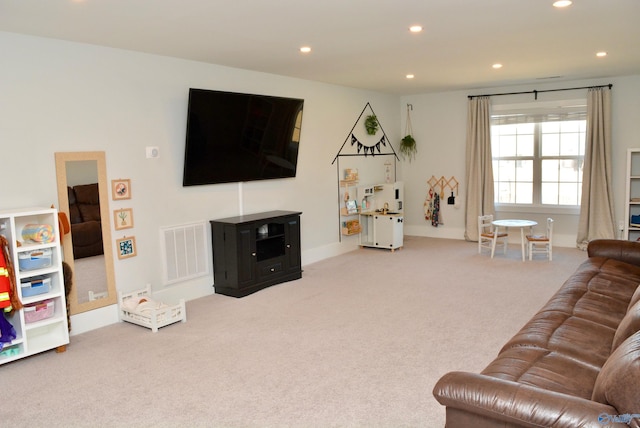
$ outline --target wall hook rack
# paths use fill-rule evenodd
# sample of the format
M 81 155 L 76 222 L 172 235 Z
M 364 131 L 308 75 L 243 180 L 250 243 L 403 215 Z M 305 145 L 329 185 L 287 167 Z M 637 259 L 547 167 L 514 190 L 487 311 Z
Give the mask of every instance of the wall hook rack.
M 439 192 L 441 198 L 444 198 L 444 194 L 446 189 L 450 189 L 451 192 L 455 192 L 456 196 L 458 195 L 459 184 L 455 176 L 452 176 L 448 179 L 442 175 L 439 179 L 432 175 L 427 181 L 429 187 Z

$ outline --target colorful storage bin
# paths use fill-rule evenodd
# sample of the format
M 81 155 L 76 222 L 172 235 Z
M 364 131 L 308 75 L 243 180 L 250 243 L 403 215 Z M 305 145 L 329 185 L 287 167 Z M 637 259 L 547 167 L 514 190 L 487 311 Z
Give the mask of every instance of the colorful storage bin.
M 43 320 L 51 317 L 54 315 L 55 307 L 55 302 L 49 299 L 38 303 L 37 304 L 25 305 L 23 309 L 24 311 L 25 323 L 31 323 Z
M 34 277 L 24 282 L 21 282 L 21 289 L 22 297 L 29 297 L 37 295 L 42 294 L 48 293 L 51 289 L 51 278 L 43 276 L 41 277 Z
M 52 250 L 49 248 L 44 248 L 46 249 L 20 252 L 18 256 L 19 260 L 19 266 L 21 270 L 31 270 L 43 268 L 48 267 L 52 265 Z

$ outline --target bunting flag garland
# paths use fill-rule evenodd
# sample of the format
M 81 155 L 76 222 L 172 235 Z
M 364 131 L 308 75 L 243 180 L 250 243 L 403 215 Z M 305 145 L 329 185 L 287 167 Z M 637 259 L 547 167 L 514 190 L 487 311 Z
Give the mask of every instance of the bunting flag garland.
M 371 146 L 367 146 L 360 142 L 354 134 L 351 134 L 351 146 L 357 144 L 357 152 L 360 153 L 363 149 L 365 157 L 370 153 L 374 157 L 376 149 L 381 154 L 381 145 L 386 146 L 386 138 L 384 134 L 377 143 Z

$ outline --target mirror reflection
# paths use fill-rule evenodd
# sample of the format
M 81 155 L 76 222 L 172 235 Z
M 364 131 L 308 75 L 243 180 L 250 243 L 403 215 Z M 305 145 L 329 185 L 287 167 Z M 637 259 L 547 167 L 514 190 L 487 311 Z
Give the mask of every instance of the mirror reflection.
M 78 153 L 56 153 L 56 165 L 58 180 L 59 210 L 67 214 L 71 227 L 71 232 L 62 239 L 64 258 L 73 271 L 73 285 L 69 299 L 72 314 L 78 313 L 116 303 L 110 231 L 106 171 L 104 152 L 80 152 Z
M 66 165 L 67 188 L 68 196 L 70 229 L 72 245 L 77 302 L 80 304 L 108 296 L 100 213 L 100 203 L 96 161 L 68 161 Z

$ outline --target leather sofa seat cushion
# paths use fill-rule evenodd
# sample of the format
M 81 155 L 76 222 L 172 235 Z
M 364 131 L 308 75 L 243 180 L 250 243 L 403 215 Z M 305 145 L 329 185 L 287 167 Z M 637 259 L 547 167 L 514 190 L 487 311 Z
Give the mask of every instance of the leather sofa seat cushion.
M 90 221 L 77 224 L 71 225 L 71 232 L 73 241 L 73 249 L 74 259 L 78 259 L 88 257 L 104 254 L 101 225 L 98 221 Z
M 84 247 L 92 245 L 97 243 L 102 246 L 101 238 L 102 234 L 101 227 L 101 223 L 94 221 L 72 225 L 72 237 L 74 246 Z
M 603 367 L 595 382 L 592 400 L 614 406 L 620 414 L 640 414 L 640 364 L 640 330 L 628 338 L 614 351 Z M 636 418 L 635 423 L 630 426 L 640 426 L 640 418 Z
M 585 364 L 600 368 L 610 355 L 611 347 L 616 330 L 610 327 L 577 317 L 571 316 L 565 313 L 552 311 L 544 311 L 537 314 L 526 324 L 524 328 L 505 344 L 503 351 L 511 348 L 524 346 L 535 347 L 553 352 L 557 352 Z
M 578 269 L 574 275 L 568 279 L 562 287 L 543 308 L 543 310 L 552 310 L 564 312 L 576 316 L 591 320 L 615 329 L 628 309 L 629 302 L 640 282 L 640 267 L 630 266 L 614 260 L 608 260 L 598 257 L 593 257 L 584 262 Z M 624 271 L 632 271 L 628 277 L 622 277 L 612 272 L 613 266 L 625 266 Z
M 597 269 L 597 278 L 592 278 L 589 282 L 589 289 L 593 292 L 612 297 L 619 300 L 623 300 L 628 302 L 640 283 L 640 266 L 636 266 L 616 260 L 610 259 L 604 259 L 600 257 L 593 257 L 584 262 L 579 269 L 580 271 L 584 270 L 588 272 Z M 575 279 L 572 276 L 571 280 Z
M 570 395 L 587 399 L 591 398 L 594 384 L 599 372 L 599 368 L 588 364 L 577 364 L 573 358 L 565 354 L 535 347 L 515 347 L 500 353 L 498 357 L 483 370 L 481 374 L 519 383 L 537 387 L 542 389 Z
M 622 279 L 626 281 L 633 281 L 640 282 L 640 265 L 631 264 L 628 262 L 617 259 L 604 259 L 605 261 L 600 268 L 601 272 L 608 274 L 618 279 Z M 602 257 L 595 258 L 602 260 Z
M 633 305 L 629 310 L 621 322 L 615 334 L 612 345 L 611 352 L 615 351 L 621 343 L 625 341 L 629 337 L 640 330 L 640 301 Z

